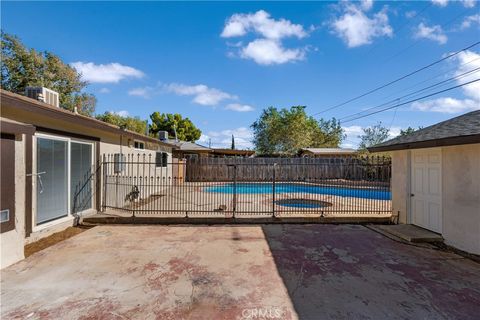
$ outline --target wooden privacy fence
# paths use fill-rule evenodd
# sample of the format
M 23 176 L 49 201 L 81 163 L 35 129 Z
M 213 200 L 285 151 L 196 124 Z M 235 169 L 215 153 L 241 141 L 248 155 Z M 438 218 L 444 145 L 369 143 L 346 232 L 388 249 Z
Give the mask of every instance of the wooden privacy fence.
M 353 156 L 351 157 L 304 158 L 193 158 L 188 160 L 186 167 L 186 173 L 185 178 L 187 182 L 200 182 L 205 181 L 218 182 L 231 181 L 234 174 L 236 181 L 251 181 L 270 182 L 274 173 L 276 181 L 303 181 L 339 179 L 343 180 L 372 181 L 389 183 L 391 175 L 391 159 L 387 157 L 368 156 L 364 157 Z

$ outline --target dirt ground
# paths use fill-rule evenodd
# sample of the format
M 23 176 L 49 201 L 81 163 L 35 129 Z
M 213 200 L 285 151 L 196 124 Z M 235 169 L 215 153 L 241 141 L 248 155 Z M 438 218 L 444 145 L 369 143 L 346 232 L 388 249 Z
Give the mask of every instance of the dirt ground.
M 29 244 L 25 246 L 24 251 L 25 257 L 28 257 L 37 252 L 45 249 L 56 244 L 57 243 L 63 241 L 83 232 L 89 229 L 90 227 L 81 226 L 77 227 L 69 227 L 61 232 L 55 233 L 47 237 L 43 238 L 38 241 Z
M 286 225 L 152 226 L 112 225 L 95 227 L 43 250 L 1 271 L 1 319 L 262 319 L 477 319 L 480 312 L 480 264 L 450 252 L 408 245 L 385 237 L 361 225 Z

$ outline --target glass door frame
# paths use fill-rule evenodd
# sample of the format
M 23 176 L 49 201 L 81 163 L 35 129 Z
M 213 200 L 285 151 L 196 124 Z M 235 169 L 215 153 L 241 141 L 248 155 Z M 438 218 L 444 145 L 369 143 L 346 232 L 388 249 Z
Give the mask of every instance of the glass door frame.
M 71 160 L 71 144 L 73 143 L 89 145 L 91 146 L 91 158 L 90 160 L 91 174 L 93 174 L 95 170 L 95 144 L 94 142 L 77 139 L 74 139 L 70 138 L 68 143 L 69 147 L 69 192 L 70 192 L 71 192 Z M 85 212 L 94 208 L 95 200 L 92 196 L 91 207 L 81 211 L 77 212 L 77 214 L 81 215 Z M 71 207 L 71 203 L 74 199 L 70 199 L 69 202 L 69 214 L 71 215 L 72 208 Z M 93 180 L 89 183 L 91 183 L 91 188 L 93 194 L 94 190 L 95 186 Z M 70 198 L 71 194 L 71 193 L 69 193 L 69 198 Z
M 91 164 L 93 169 L 95 161 L 95 142 L 64 136 L 40 132 L 37 132 L 33 137 L 32 150 L 33 148 L 32 170 L 33 174 L 32 183 L 32 190 L 36 190 L 32 194 L 32 231 L 34 232 L 42 230 L 51 226 L 70 221 L 74 219 L 74 216 L 72 215 L 71 202 L 74 199 L 71 199 L 71 142 L 77 143 L 88 144 L 92 146 L 92 155 Z M 47 139 L 67 142 L 67 215 L 54 220 L 38 224 L 37 217 L 38 206 L 37 205 L 37 193 L 39 181 L 37 167 L 38 154 L 37 145 L 37 138 Z M 96 200 L 92 199 L 92 210 Z M 92 190 L 94 190 L 94 186 L 92 186 Z M 84 212 L 88 209 L 78 213 Z

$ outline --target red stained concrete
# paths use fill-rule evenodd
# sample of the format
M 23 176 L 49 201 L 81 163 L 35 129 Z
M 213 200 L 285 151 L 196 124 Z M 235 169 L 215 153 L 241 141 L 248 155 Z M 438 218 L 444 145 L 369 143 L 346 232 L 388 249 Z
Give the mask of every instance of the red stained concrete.
M 362 226 L 354 225 L 317 225 L 211 226 L 106 226 L 97 227 L 31 256 L 27 259 L 1 271 L 1 319 L 8 319 L 387 319 L 477 319 L 480 312 L 480 265 L 452 253 L 416 247 L 393 241 Z

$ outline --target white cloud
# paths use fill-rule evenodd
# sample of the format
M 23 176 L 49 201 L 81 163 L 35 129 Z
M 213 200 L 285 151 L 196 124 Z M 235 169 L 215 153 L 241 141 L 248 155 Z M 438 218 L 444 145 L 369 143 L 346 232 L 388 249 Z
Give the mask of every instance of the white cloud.
M 468 8 L 472 8 L 476 5 L 476 1 L 479 1 L 477 0 L 462 0 L 458 1 L 455 1 L 462 3 L 464 7 Z M 442 7 L 446 7 L 450 1 L 448 0 L 431 0 L 432 3 L 437 6 Z
M 82 76 L 82 80 L 87 81 L 93 83 L 117 83 L 122 80 L 129 78 L 142 78 L 145 74 L 141 71 L 132 67 L 123 65 L 118 63 L 100 64 L 96 64 L 92 62 L 82 62 L 80 61 L 71 63 L 71 66 L 77 70 Z
M 210 88 L 207 86 L 202 84 L 196 85 L 188 85 L 176 83 L 173 83 L 162 86 L 165 91 L 174 93 L 178 95 L 185 96 L 193 96 L 193 102 L 198 104 L 203 105 L 213 106 L 224 100 L 238 99 L 238 97 L 222 91 L 218 89 L 214 88 Z
M 412 108 L 421 111 L 426 111 L 444 113 L 448 113 L 450 114 L 464 112 L 477 109 L 479 108 L 478 102 L 470 99 L 457 99 L 449 97 L 439 98 L 422 102 L 419 101 L 412 103 Z
M 126 117 L 129 116 L 129 112 L 126 110 L 121 110 L 119 111 L 109 111 L 110 113 L 118 115 L 122 117 Z
M 251 42 L 245 47 L 241 51 L 241 57 L 247 59 L 252 59 L 257 63 L 261 65 L 283 64 L 284 63 L 294 61 L 303 60 L 305 56 L 305 49 L 288 49 L 284 48 L 280 42 L 274 40 L 266 39 L 258 39 Z
M 209 136 L 202 133 L 200 137 L 196 142 L 200 144 L 202 144 L 208 146 L 208 145 L 210 142 L 210 138 Z
M 267 11 L 261 10 L 254 13 L 242 14 L 237 13 L 228 18 L 220 37 L 227 38 L 246 36 L 249 32 L 261 36 L 245 44 L 241 41 L 234 44 L 226 43 L 231 47 L 235 48 L 235 51 L 230 51 L 226 54 L 230 57 L 234 57 L 238 56 L 245 59 L 250 59 L 261 65 L 271 65 L 303 60 L 306 52 L 306 48 L 285 48 L 282 42 L 283 38 L 294 37 L 300 39 L 307 37 L 308 33 L 301 24 L 295 24 L 288 20 L 284 19 L 273 19 Z
M 153 93 L 153 88 L 149 87 L 145 87 L 141 88 L 141 87 L 139 88 L 135 88 L 128 91 L 128 94 L 132 96 L 137 96 L 142 97 L 146 99 L 150 98 L 152 91 Z
M 462 87 L 462 92 L 465 97 L 464 99 L 460 99 L 449 97 L 444 97 L 423 101 L 418 101 L 411 104 L 413 110 L 447 113 L 457 113 L 480 109 L 480 82 L 476 82 Z M 455 57 L 455 61 L 458 65 L 458 69 L 455 71 L 454 76 L 459 76 L 469 71 L 480 67 L 480 54 L 472 51 L 465 51 Z M 458 84 L 464 83 L 475 80 L 478 76 L 478 73 L 471 73 L 456 80 Z
M 166 84 L 158 83 L 157 85 L 152 87 L 150 86 L 135 88 L 128 91 L 128 95 L 141 97 L 148 99 L 155 95 L 163 93 L 172 93 L 181 96 L 193 96 L 192 102 L 198 104 L 208 106 L 214 106 L 225 100 L 236 100 L 238 97 L 215 88 L 211 88 L 203 84 L 193 85 L 189 85 L 178 83 L 172 83 Z
M 355 125 L 351 126 L 343 127 L 344 132 L 347 136 L 348 137 L 355 137 L 362 134 L 363 132 L 362 127 L 361 127 L 357 125 Z
M 424 38 L 432 40 L 437 42 L 440 44 L 444 44 L 446 43 L 448 39 L 447 37 L 444 33 L 440 25 L 428 26 L 422 22 L 418 26 L 415 31 L 414 38 L 419 39 Z
M 442 7 L 444 7 L 448 5 L 448 0 L 432 0 L 432 3 L 437 6 Z
M 385 9 L 378 12 L 369 17 L 366 15 L 365 11 L 370 8 L 363 3 L 357 5 L 350 3 L 343 4 L 344 13 L 330 23 L 334 33 L 338 36 L 351 48 L 360 46 L 372 43 L 374 38 L 386 36 L 390 38 L 393 34 L 393 30 L 389 23 L 388 16 Z
M 414 18 L 417 14 L 417 12 L 413 10 L 412 11 L 408 11 L 405 13 L 405 17 L 409 19 Z
M 477 4 L 475 3 L 479 0 L 461 0 L 462 4 L 463 2 L 464 7 L 468 8 L 472 8 Z
M 101 93 L 105 94 L 110 93 L 110 89 L 103 87 L 105 88 L 102 88 L 98 91 Z
M 254 111 L 255 109 L 255 108 L 249 105 L 244 105 L 236 103 L 231 103 L 233 104 L 228 104 L 225 108 L 225 109 L 240 112 L 247 112 Z
M 373 0 L 361 0 L 361 5 L 362 9 L 366 11 L 370 10 L 373 6 Z
M 455 71 L 455 76 L 458 76 L 474 69 L 480 68 L 480 53 L 468 50 L 467 50 L 457 56 L 456 60 L 460 67 Z M 476 101 L 477 101 L 477 109 L 480 108 L 480 82 L 476 82 L 463 87 L 462 87 L 464 95 Z M 478 73 L 471 73 L 466 76 L 458 80 L 458 83 L 463 83 L 474 80 L 478 78 Z
M 292 37 L 302 38 L 308 36 L 302 25 L 292 23 L 288 20 L 282 19 L 276 20 L 271 18 L 269 13 L 263 10 L 260 10 L 255 13 L 243 14 L 234 14 L 227 20 L 220 37 L 228 38 L 233 37 L 243 36 L 250 32 L 255 32 L 268 39 L 281 39 L 287 37 Z
M 248 128 L 244 127 L 240 127 L 235 129 L 230 129 L 219 131 L 211 131 L 206 134 L 201 136 L 198 142 L 207 143 L 211 140 L 212 147 L 223 148 L 229 148 L 231 145 L 232 134 L 235 139 L 235 145 L 237 149 L 251 149 L 253 146 L 252 142 L 253 136 L 253 132 Z
M 465 18 L 462 23 L 460 28 L 463 30 L 469 28 L 473 25 L 476 24 L 480 25 L 480 14 L 474 14 L 476 15 L 472 15 Z
M 389 131 L 389 135 L 388 139 L 391 139 L 398 136 L 400 134 L 401 128 L 399 127 L 391 127 Z

